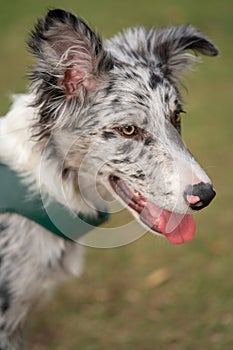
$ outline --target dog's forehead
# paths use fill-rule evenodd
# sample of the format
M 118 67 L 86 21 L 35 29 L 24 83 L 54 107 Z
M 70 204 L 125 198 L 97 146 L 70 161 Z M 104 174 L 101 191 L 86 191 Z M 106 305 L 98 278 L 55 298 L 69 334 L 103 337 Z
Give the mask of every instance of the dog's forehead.
M 141 62 L 135 61 L 130 64 L 128 63 L 116 63 L 112 71 L 113 76 L 115 80 L 126 85 L 130 88 L 130 83 L 135 83 L 139 87 L 146 92 L 152 90 L 156 89 L 157 85 L 163 82 L 164 78 L 164 74 L 161 68 L 160 64 L 155 65 L 155 62 L 148 62 L 148 65 Z
M 163 103 L 168 103 L 172 96 L 177 94 L 176 88 L 167 78 L 164 74 L 160 64 L 156 64 L 155 62 L 149 62 L 146 64 L 136 62 L 133 64 L 123 64 L 113 70 L 114 77 L 114 81 L 116 88 L 115 93 L 125 92 L 126 99 L 130 95 L 135 96 L 137 101 L 141 99 L 145 101 L 151 101 L 152 99 L 161 97 Z M 163 99 L 166 97 L 166 100 Z
M 125 119 L 125 122 L 138 122 L 142 126 L 152 124 L 155 116 L 159 114 L 162 115 L 166 114 L 168 110 L 174 108 L 174 101 L 178 98 L 177 90 L 167 78 L 164 75 L 160 67 L 156 67 L 152 64 L 147 65 L 139 64 L 135 65 L 123 64 L 116 66 L 111 73 L 111 76 L 107 85 L 102 92 L 101 105 L 99 98 L 97 108 L 101 108 L 102 114 L 104 109 L 108 114 L 107 122 L 121 122 Z M 106 124 L 106 119 L 102 117 L 102 122 Z

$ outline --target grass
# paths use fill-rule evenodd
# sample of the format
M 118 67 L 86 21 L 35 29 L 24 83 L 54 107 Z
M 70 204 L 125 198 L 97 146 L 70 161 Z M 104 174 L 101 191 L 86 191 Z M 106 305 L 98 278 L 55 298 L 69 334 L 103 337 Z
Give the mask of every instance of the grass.
M 229 0 L 214 0 L 206 2 L 199 0 L 156 1 L 148 0 L 138 3 L 132 0 L 118 1 L 37 1 L 21 0 L 17 2 L 2 1 L 0 17 L 0 34 L 1 46 L 0 65 L 1 69 L 0 98 L 1 113 L 5 113 L 10 104 L 7 95 L 11 92 L 20 92 L 25 91 L 27 66 L 32 62 L 24 44 L 28 32 L 36 18 L 44 13 L 48 7 L 62 7 L 72 9 L 86 18 L 107 37 L 126 26 L 141 24 L 146 26 L 191 23 L 200 28 L 216 41 L 222 52 L 221 57 L 216 59 L 204 58 L 204 62 L 195 73 L 191 73 L 185 80 L 189 90 L 185 97 L 188 114 L 184 121 L 184 137 L 192 151 L 213 179 L 219 195 L 210 207 L 196 215 L 197 233 L 193 241 L 183 246 L 175 247 L 165 241 L 149 234 L 129 245 L 115 249 L 87 249 L 85 271 L 80 279 L 67 282 L 56 290 L 54 297 L 48 303 L 37 310 L 33 310 L 29 325 L 29 348 L 35 350 L 103 350 L 107 349 L 140 350 L 195 350 L 199 349 L 228 350 L 233 349 L 233 297 L 232 258 L 233 234 L 232 197 L 233 193 L 232 178 L 232 141 L 233 137 L 232 98 L 232 59 L 233 55 L 232 36 L 233 32 L 232 19 L 233 3 Z M 127 213 L 116 220 L 126 220 Z

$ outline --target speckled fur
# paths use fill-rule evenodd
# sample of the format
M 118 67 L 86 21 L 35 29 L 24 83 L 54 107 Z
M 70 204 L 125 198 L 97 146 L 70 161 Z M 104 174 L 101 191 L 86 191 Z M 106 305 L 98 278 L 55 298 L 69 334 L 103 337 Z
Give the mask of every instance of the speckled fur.
M 211 181 L 181 141 L 179 126 L 173 119 L 175 111 L 181 109 L 182 101 L 179 89 L 179 76 L 196 57 L 189 50 L 212 56 L 218 55 L 217 49 L 204 35 L 191 26 L 173 27 L 169 29 L 157 29 L 131 28 L 104 43 L 79 17 L 61 10 L 53 10 L 48 13 L 45 19 L 39 21 L 29 39 L 29 46 L 37 61 L 30 78 L 32 82 L 28 94 L 15 96 L 11 110 L 0 122 L 0 159 L 22 174 L 35 191 L 41 190 L 65 205 L 58 178 L 62 171 L 66 196 L 73 211 L 95 214 L 97 209 L 102 209 L 105 205 L 95 191 L 96 183 L 100 191 L 111 190 L 108 179 L 111 174 L 120 177 L 161 207 L 183 213 L 188 210 L 182 194 L 186 185 L 200 181 Z M 26 315 L 33 302 L 51 285 L 72 274 L 79 275 L 82 264 L 82 250 L 79 245 L 59 238 L 28 220 L 17 215 L 1 214 L 0 219 L 0 350 L 23 350 L 21 333 Z M 127 124 L 136 125 L 142 130 L 140 139 L 126 138 L 118 132 L 116 127 Z

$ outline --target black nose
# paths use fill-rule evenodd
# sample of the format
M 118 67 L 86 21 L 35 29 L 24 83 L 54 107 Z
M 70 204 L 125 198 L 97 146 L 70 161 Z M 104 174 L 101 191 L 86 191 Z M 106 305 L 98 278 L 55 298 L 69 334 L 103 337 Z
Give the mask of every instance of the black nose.
M 187 186 L 185 193 L 184 193 L 186 201 L 188 202 L 191 209 L 195 210 L 199 210 L 207 206 L 212 200 L 215 197 L 216 193 L 211 184 L 202 182 L 197 184 Z

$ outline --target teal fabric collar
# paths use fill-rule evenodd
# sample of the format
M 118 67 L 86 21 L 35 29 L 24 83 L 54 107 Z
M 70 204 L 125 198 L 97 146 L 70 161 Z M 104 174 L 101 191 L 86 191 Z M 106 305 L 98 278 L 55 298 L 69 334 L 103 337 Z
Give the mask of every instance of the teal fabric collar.
M 98 218 L 93 218 L 80 213 L 76 216 L 72 215 L 64 206 L 57 202 L 53 202 L 44 208 L 43 202 L 40 193 L 31 195 L 28 188 L 22 181 L 19 175 L 5 164 L 0 163 L 0 213 L 16 213 L 33 221 L 56 235 L 69 240 L 76 240 L 86 233 L 108 220 L 108 212 L 98 212 Z

